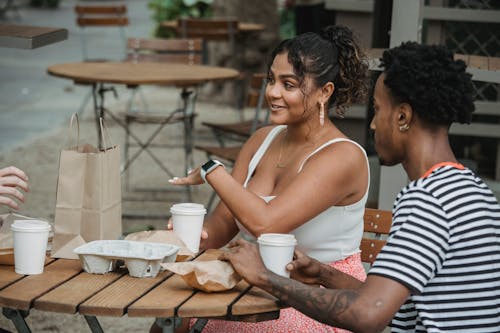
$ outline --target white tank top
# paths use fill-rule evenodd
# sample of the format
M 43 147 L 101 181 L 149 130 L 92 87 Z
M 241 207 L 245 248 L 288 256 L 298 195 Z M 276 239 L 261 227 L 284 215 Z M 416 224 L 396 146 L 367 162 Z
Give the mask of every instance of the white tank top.
M 298 243 L 297 248 L 309 256 L 321 262 L 326 263 L 337 261 L 359 252 L 359 245 L 362 237 L 363 229 L 363 218 L 366 201 L 368 196 L 368 192 L 370 180 L 368 171 L 368 185 L 364 196 L 356 203 L 346 206 L 332 206 L 299 227 L 289 232 L 295 235 Z M 248 171 L 244 186 L 246 187 L 254 171 L 270 144 L 279 133 L 286 128 L 286 125 L 280 125 L 271 130 L 249 163 Z M 351 142 L 361 149 L 366 158 L 367 166 L 369 169 L 368 160 L 365 150 L 357 143 L 351 140 L 342 138 L 338 138 L 326 142 L 315 150 L 304 159 L 296 173 L 299 173 L 309 158 L 325 147 L 338 142 Z M 243 237 L 247 239 L 255 241 L 255 237 L 240 223 L 236 221 Z M 267 202 L 271 201 L 275 196 L 260 197 Z

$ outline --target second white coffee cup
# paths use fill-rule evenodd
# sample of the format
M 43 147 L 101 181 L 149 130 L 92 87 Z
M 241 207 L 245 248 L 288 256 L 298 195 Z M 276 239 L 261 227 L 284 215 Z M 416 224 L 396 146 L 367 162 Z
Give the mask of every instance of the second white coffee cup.
M 206 211 L 205 207 L 201 204 L 193 203 L 179 203 L 172 206 L 170 210 L 172 217 L 173 231 L 185 244 L 188 249 L 194 253 L 198 253 L 204 218 Z
M 14 251 L 15 272 L 19 274 L 31 275 L 32 274 L 40 274 L 43 272 L 49 233 L 51 228 L 48 222 L 37 220 L 15 220 L 11 227 L 13 233 Z
M 285 277 L 289 277 L 289 273 L 286 269 L 286 265 L 292 261 L 295 247 L 297 243 L 294 234 L 288 234 L 268 233 L 266 234 L 261 234 L 258 238 L 259 249 L 263 262 L 268 269 L 277 274 Z

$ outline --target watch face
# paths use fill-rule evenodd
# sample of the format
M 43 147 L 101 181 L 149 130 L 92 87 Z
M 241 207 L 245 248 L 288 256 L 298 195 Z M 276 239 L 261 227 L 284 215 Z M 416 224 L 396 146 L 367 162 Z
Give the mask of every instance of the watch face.
M 213 160 L 211 160 L 207 161 L 204 165 L 203 163 L 202 169 L 206 171 L 207 171 L 216 164 Z

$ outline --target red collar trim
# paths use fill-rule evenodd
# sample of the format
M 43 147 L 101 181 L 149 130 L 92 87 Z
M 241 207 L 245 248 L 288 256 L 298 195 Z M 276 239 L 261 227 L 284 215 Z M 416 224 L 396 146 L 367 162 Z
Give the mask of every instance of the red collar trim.
M 426 171 L 422 177 L 423 178 L 425 178 L 429 176 L 435 169 L 445 166 L 451 166 L 458 169 L 462 170 L 466 168 L 462 165 L 463 164 L 452 162 L 441 162 L 434 165 L 429 169 Z

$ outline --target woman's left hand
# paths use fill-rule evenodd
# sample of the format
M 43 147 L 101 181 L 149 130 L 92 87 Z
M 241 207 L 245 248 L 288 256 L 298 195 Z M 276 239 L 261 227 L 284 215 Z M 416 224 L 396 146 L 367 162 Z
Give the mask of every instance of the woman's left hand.
M 167 181 L 171 184 L 176 185 L 199 185 L 204 183 L 200 173 L 201 169 L 202 168 L 198 167 L 190 171 L 186 177 L 175 177 Z

